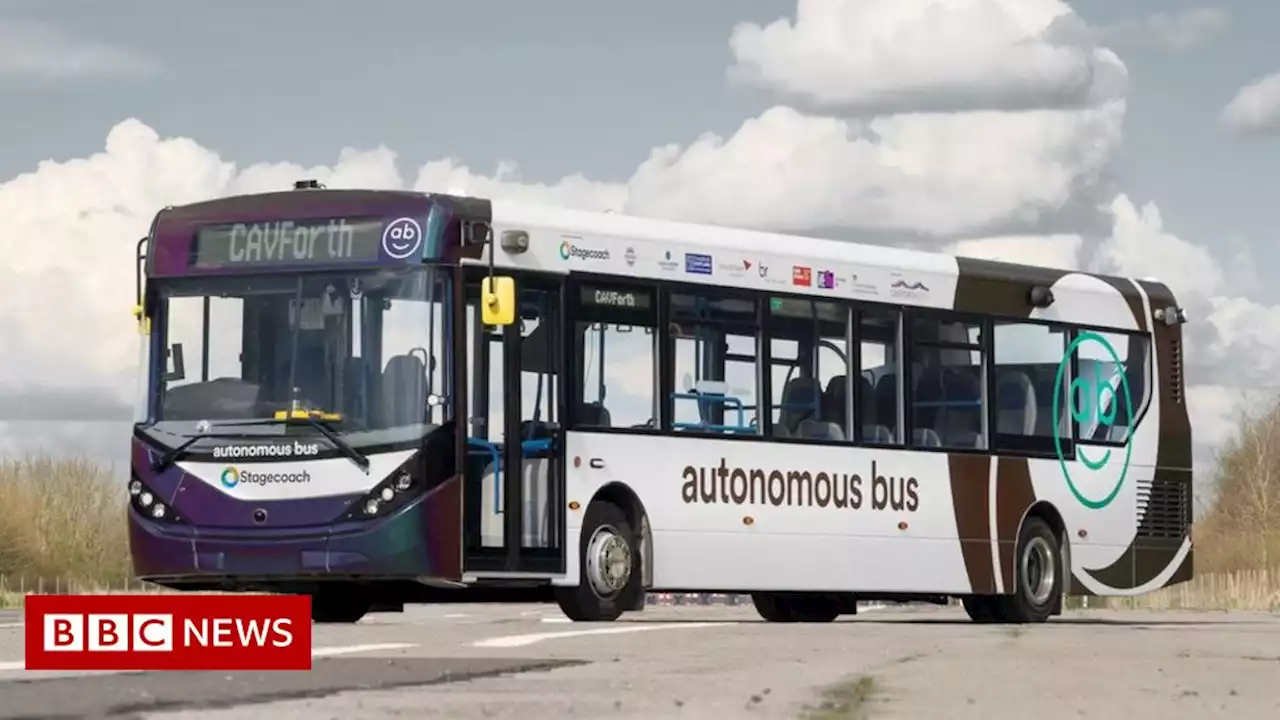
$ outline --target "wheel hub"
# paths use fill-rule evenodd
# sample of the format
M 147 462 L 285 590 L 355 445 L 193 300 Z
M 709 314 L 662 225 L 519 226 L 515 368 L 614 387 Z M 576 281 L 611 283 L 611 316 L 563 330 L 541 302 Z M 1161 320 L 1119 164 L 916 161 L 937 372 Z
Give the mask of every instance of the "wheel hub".
M 621 536 L 611 527 L 601 527 L 596 531 L 588 545 L 586 556 L 587 565 L 586 570 L 589 582 L 596 593 L 602 597 L 609 597 L 621 591 L 626 586 L 631 574 L 631 551 L 626 539 Z
M 1037 605 L 1042 605 L 1049 600 L 1056 582 L 1056 569 L 1053 550 L 1042 537 L 1033 537 L 1027 544 L 1022 554 L 1019 573 L 1022 586 L 1031 601 Z

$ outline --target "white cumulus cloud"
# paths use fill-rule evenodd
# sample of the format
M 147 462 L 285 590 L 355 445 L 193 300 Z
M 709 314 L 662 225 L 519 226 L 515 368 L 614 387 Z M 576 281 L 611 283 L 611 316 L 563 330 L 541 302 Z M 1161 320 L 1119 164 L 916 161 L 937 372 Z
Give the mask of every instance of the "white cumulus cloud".
M 898 0 L 891 2 L 843 2 L 839 0 L 799 0 L 795 19 L 780 19 L 764 26 L 744 22 L 735 28 L 730 44 L 736 61 L 730 72 L 737 79 L 800 98 L 823 107 L 866 113 L 1079 107 L 1113 100 L 1123 94 L 1127 76 L 1124 66 L 1111 51 L 1094 46 L 1085 25 L 1066 3 L 1055 0 Z
M 1239 89 L 1235 95 L 1222 111 L 1219 118 L 1222 125 L 1230 131 L 1244 135 L 1280 134 L 1280 71 L 1255 81 Z

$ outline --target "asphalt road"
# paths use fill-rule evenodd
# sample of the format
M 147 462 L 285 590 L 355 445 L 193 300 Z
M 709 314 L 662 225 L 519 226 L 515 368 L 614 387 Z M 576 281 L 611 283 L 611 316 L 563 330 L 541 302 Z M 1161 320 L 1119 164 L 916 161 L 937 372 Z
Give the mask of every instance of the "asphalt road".
M 290 720 L 384 718 L 681 718 L 946 718 L 1122 718 L 1129 720 L 1220 717 L 1280 718 L 1280 616 L 1215 613 L 1078 612 L 1041 626 L 978 626 L 951 610 L 885 610 L 843 619 L 832 625 L 775 625 L 759 622 L 750 607 L 653 607 L 613 624 L 569 624 L 550 606 L 436 606 L 371 617 L 355 626 L 316 628 L 316 669 L 307 673 L 164 673 L 53 675 L 21 672 L 21 617 L 0 613 L 0 718 L 153 718 L 157 720 Z

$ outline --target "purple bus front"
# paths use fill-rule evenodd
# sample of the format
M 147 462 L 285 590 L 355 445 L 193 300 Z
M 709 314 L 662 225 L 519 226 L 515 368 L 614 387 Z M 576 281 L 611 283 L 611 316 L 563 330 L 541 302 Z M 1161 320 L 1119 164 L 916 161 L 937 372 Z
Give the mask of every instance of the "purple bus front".
M 461 580 L 462 490 L 456 460 L 464 444 L 453 417 L 455 284 L 458 256 L 468 252 L 465 227 L 487 222 L 488 202 L 404 192 L 301 189 L 227 198 L 161 210 L 145 243 L 145 286 L 139 288 L 144 344 L 145 420 L 135 426 L 132 440 L 129 523 L 134 572 L 143 580 L 180 589 L 262 590 L 311 593 L 317 620 L 352 621 L 380 602 L 368 583 L 422 585 L 423 579 Z

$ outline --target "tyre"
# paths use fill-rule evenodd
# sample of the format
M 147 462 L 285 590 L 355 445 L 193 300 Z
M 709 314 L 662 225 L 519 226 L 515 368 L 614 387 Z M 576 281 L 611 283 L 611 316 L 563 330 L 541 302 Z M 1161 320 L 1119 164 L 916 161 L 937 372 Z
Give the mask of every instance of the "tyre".
M 759 615 L 767 622 L 793 622 L 796 620 L 791 613 L 790 605 L 784 597 L 770 593 L 751 593 L 751 599 Z
M 313 622 L 320 624 L 355 624 L 371 610 L 372 604 L 369 600 L 362 598 L 358 592 L 345 588 L 321 589 L 312 595 L 311 613 Z
M 635 534 L 623 511 L 612 503 L 596 500 L 589 505 L 584 517 L 579 553 L 580 581 L 577 587 L 556 587 L 555 596 L 559 607 L 569 619 L 578 622 L 607 622 L 615 620 L 623 613 L 629 593 L 634 593 L 640 581 L 640 575 L 637 571 L 638 555 Z
M 1002 621 L 1012 623 L 1043 623 L 1051 616 L 1062 594 L 1064 569 L 1060 542 L 1047 523 L 1038 517 L 1029 517 L 1024 520 L 1019 535 L 1015 553 L 1015 587 L 1012 594 L 999 597 L 998 606 Z
M 996 596 L 969 596 L 962 598 L 962 604 L 970 619 L 978 623 L 988 623 L 1001 622 L 1001 615 L 1000 598 Z

